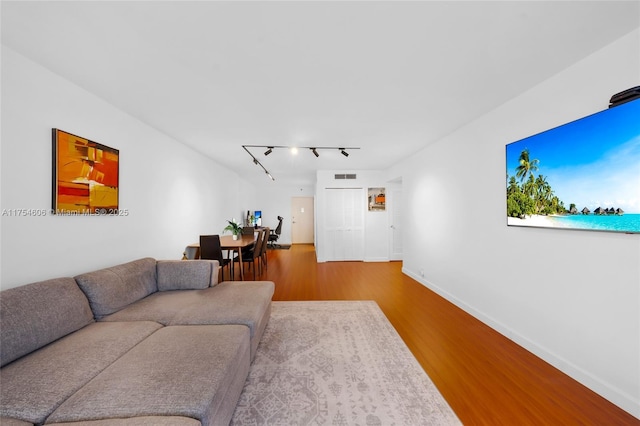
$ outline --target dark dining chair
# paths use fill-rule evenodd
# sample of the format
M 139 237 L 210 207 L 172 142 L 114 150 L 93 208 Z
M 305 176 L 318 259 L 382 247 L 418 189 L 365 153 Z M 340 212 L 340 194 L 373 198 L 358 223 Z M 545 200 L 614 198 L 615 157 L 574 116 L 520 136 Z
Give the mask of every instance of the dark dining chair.
M 230 280 L 233 280 L 233 265 L 230 258 L 224 258 L 219 235 L 200 235 L 200 259 L 218 260 L 220 266 L 222 275 L 222 280 L 224 280 L 224 268 L 228 267 Z
M 246 226 L 242 228 L 242 235 L 245 236 L 253 236 L 257 230 L 255 227 L 250 226 L 246 227 Z M 250 255 L 251 249 L 252 251 L 254 247 L 254 243 L 242 248 L 243 256 L 243 257 L 248 254 Z
M 270 232 L 270 228 L 265 226 L 264 231 L 264 237 L 262 242 L 262 246 L 260 252 L 260 256 L 261 264 L 264 265 L 265 271 L 267 268 L 267 249 Z
M 256 280 L 257 275 L 256 270 L 256 261 L 261 261 L 260 255 L 261 247 L 263 240 L 267 237 L 263 229 L 259 229 L 257 237 L 253 248 L 247 251 L 243 251 L 242 256 L 242 263 L 239 268 L 244 268 L 244 264 L 249 264 L 249 269 L 252 270 L 253 275 L 253 279 Z M 232 262 L 240 262 L 239 256 L 235 256 Z

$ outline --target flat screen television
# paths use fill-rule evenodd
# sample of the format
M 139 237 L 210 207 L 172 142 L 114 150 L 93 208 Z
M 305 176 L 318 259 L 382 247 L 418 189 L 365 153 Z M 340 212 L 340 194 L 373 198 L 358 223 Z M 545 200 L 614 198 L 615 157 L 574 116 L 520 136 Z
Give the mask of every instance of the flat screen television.
M 629 233 L 640 233 L 640 99 L 637 99 L 506 145 L 506 176 L 507 226 L 517 226 Z

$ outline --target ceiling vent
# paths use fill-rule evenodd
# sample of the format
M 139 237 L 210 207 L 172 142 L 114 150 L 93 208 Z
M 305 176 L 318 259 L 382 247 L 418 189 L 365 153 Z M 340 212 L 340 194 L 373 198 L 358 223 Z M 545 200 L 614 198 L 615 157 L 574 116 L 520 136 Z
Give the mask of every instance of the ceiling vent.
M 334 177 L 335 180 L 345 180 L 343 179 L 353 180 L 357 178 L 357 175 L 355 174 L 335 174 Z

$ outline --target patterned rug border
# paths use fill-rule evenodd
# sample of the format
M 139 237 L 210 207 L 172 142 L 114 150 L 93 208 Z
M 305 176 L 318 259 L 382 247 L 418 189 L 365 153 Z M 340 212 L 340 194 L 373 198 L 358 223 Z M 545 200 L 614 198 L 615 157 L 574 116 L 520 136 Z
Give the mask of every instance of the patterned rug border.
M 461 423 L 376 302 L 372 300 L 336 301 L 273 301 L 270 320 L 259 346 L 231 423 L 237 425 L 457 425 Z

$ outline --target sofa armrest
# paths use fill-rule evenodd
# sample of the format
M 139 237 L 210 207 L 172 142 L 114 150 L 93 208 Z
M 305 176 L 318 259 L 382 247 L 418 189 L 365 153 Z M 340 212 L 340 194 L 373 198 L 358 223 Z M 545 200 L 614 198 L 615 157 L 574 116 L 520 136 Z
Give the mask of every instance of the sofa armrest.
M 156 263 L 157 273 L 158 291 L 197 289 L 202 289 L 215 286 L 218 282 L 218 271 L 219 265 L 217 260 L 191 260 L 187 261 L 179 260 L 160 260 Z

